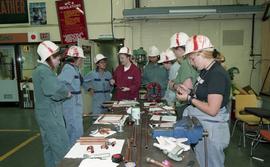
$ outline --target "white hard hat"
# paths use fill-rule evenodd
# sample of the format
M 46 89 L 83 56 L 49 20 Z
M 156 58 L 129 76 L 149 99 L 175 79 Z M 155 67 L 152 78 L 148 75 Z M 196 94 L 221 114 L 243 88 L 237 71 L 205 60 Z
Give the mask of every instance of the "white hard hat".
M 160 53 L 159 49 L 155 46 L 151 46 L 149 49 L 149 51 L 148 56 L 151 57 L 159 56 L 160 54 Z
M 170 39 L 170 48 L 178 47 L 181 46 L 185 46 L 187 41 L 189 38 L 189 37 L 186 33 L 182 32 L 177 32 L 179 33 L 175 33 Z
M 206 50 L 213 51 L 214 49 L 214 47 L 210 41 L 209 38 L 203 35 L 195 35 L 191 37 L 190 37 L 187 42 L 186 45 L 185 55 L 186 55 L 193 52 L 198 52 L 202 50 Z
M 124 54 L 131 55 L 131 50 L 127 47 L 122 47 L 119 52 L 118 54 Z
M 176 57 L 174 53 L 171 49 L 167 49 L 166 51 L 161 53 L 160 56 L 160 61 L 159 59 L 158 63 L 162 63 L 171 61 L 176 60 Z
M 85 58 L 84 53 L 82 48 L 77 46 L 72 46 L 68 49 L 67 56 L 74 57 L 76 57 Z
M 38 62 L 43 63 L 45 62 L 47 58 L 48 58 L 52 55 L 58 52 L 59 50 L 59 46 L 58 46 L 54 43 L 50 41 L 44 41 L 42 42 L 38 45 L 37 52 L 39 55 L 41 59 L 42 60 L 38 60 Z
M 94 62 L 95 64 L 99 61 L 103 59 L 107 59 L 107 57 L 106 57 L 102 54 L 97 54 L 94 59 Z

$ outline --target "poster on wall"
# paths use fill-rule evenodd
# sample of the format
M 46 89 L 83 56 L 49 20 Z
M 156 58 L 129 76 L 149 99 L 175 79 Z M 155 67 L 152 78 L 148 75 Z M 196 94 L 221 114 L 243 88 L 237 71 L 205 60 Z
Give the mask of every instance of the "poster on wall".
M 38 3 L 29 3 L 30 19 L 30 23 L 33 25 L 42 25 L 47 24 L 46 7 L 46 6 L 45 2 L 42 2 Z
M 86 20 L 84 9 L 84 5 L 83 0 L 65 0 L 63 1 L 56 1 L 56 6 L 58 18 L 59 26 L 61 37 L 61 42 L 64 44 L 76 44 L 79 38 L 80 39 L 88 39 L 87 25 Z
M 11 0 L 1 0 L 0 3 L 0 24 L 4 24 L 23 23 L 29 23 L 28 15 L 28 11 L 27 0 L 15 0 L 17 1 Z

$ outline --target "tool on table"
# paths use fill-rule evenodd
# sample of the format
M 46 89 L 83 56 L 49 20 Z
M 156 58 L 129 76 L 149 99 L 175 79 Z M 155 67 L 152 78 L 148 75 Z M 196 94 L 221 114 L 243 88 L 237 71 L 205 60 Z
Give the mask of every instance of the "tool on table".
M 88 146 L 87 148 L 87 152 L 94 153 L 94 147 L 92 146 Z
M 125 167 L 136 167 L 136 163 L 134 162 L 127 162 L 126 164 L 125 162 Z
M 163 163 L 153 159 L 149 157 L 147 157 L 146 159 L 146 163 L 147 162 L 151 164 L 155 165 L 159 167 L 172 167 L 170 164 L 170 166 L 163 164 Z
M 98 154 L 90 154 L 92 155 L 84 154 L 83 157 L 85 158 L 92 159 L 96 159 L 105 160 L 110 157 L 110 153 L 100 153 Z
M 119 163 L 123 161 L 123 156 L 120 154 L 113 154 L 112 157 L 112 162 L 117 163 Z
M 80 143 L 80 145 L 104 145 L 107 141 L 108 143 L 108 139 L 101 137 L 80 137 L 79 140 L 76 141 Z
M 145 149 L 148 149 L 149 145 L 148 147 L 149 140 L 148 142 L 149 138 L 148 131 L 148 127 L 149 121 L 147 116 L 145 121 L 146 123 L 145 139 Z
M 131 144 L 129 139 L 127 139 L 127 149 L 125 154 L 125 158 L 124 158 L 126 163 L 131 161 Z

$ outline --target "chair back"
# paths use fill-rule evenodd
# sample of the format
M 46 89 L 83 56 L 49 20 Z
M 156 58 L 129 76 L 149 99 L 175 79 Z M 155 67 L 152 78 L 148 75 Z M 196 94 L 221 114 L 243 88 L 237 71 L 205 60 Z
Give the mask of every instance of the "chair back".
M 244 111 L 244 108 L 249 107 L 257 107 L 257 99 L 255 95 L 236 95 L 235 98 L 235 114 L 236 118 L 241 117 L 240 115 L 240 111 Z

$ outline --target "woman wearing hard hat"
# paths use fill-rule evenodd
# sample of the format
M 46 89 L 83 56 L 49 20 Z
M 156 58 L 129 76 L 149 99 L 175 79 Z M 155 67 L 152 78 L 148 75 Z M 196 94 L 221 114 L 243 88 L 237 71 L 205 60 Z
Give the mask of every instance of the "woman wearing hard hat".
M 65 55 L 64 65 L 58 77 L 61 81 L 65 83 L 72 95 L 72 98 L 69 99 L 63 102 L 63 112 L 65 120 L 70 143 L 72 146 L 76 141 L 78 139 L 83 135 L 83 122 L 82 118 L 83 108 L 83 102 L 81 92 L 81 86 L 83 81 L 79 68 L 81 66 L 82 62 L 85 57 L 82 48 L 81 48 L 77 46 L 71 46 L 68 50 L 66 56 Z
M 57 45 L 50 41 L 44 41 L 38 45 L 37 52 L 40 57 L 39 62 L 37 66 L 32 75 L 34 88 L 34 93 L 36 101 L 35 104 L 35 114 L 37 122 L 40 128 L 41 137 L 42 137 L 45 165 L 47 167 L 55 167 L 63 158 L 68 151 L 70 147 L 69 141 L 63 117 L 62 102 L 66 99 L 71 96 L 71 94 L 68 89 L 57 77 L 54 71 L 60 63 L 59 48 Z
M 229 113 L 226 108 L 229 101 L 230 91 L 230 78 L 228 74 L 225 70 L 215 59 L 218 55 L 218 53 L 207 37 L 202 35 L 194 35 L 187 42 L 185 56 L 186 54 L 192 63 L 201 72 L 195 84 L 193 93 L 189 93 L 185 86 L 181 85 L 178 90 L 177 99 L 182 101 L 186 101 L 191 105 L 186 108 L 183 115 L 186 116 L 192 116 L 197 117 L 203 126 L 204 129 L 208 131 L 207 146 L 207 150 L 208 154 L 207 158 L 209 167 L 223 167 L 225 159 L 224 150 L 229 144 L 230 137 L 228 121 L 229 119 Z M 205 158 L 204 141 L 200 141 L 195 147 L 196 156 L 201 167 L 204 167 L 205 163 Z
M 175 55 L 171 49 L 167 49 L 166 51 L 161 53 L 160 57 L 160 61 L 159 59 L 158 63 L 162 63 L 165 69 L 169 71 L 169 81 L 174 80 L 176 77 L 178 68 L 177 70 L 172 69 L 173 64 L 175 63 L 176 59 Z M 175 93 L 175 91 L 172 91 L 168 86 L 167 88 L 164 97 L 163 97 L 166 101 L 168 105 L 173 106 L 176 98 Z
M 141 82 L 141 74 L 139 68 L 131 62 L 130 57 L 131 59 L 131 53 L 129 48 L 127 47 L 122 47 L 118 53 L 121 65 L 118 66 L 114 72 L 113 79 L 114 77 L 116 89 L 115 96 L 116 100 L 133 100 L 138 99 L 139 95 L 139 90 Z
M 152 46 L 149 48 L 148 57 L 149 61 L 147 65 L 144 66 L 142 79 L 143 85 L 146 85 L 153 82 L 158 83 L 161 87 L 161 96 L 163 97 L 167 87 L 168 79 L 168 73 L 164 67 L 159 65 L 158 62 L 160 53 L 158 48 L 156 46 Z
M 189 61 L 189 60 L 184 57 L 186 42 L 189 38 L 187 34 L 183 32 L 178 32 L 180 33 L 175 33 L 170 39 L 170 47 L 173 51 L 177 57 L 177 61 L 173 64 L 172 69 L 173 71 L 177 71 L 176 77 L 174 80 L 170 80 L 169 83 L 169 87 L 174 91 L 176 91 L 180 84 L 184 84 L 187 88 L 192 89 L 198 75 L 198 73 L 192 66 Z M 177 118 L 178 120 L 182 118 L 182 115 L 184 110 L 188 105 L 186 102 L 176 101 L 176 106 Z
M 84 79 L 85 83 L 84 82 L 84 87 L 93 94 L 92 101 L 92 114 L 97 115 L 102 113 L 106 111 L 106 110 L 102 105 L 104 101 L 112 100 L 111 99 L 111 95 L 112 87 L 114 83 L 114 81 L 110 72 L 106 70 L 107 64 L 107 57 L 106 57 L 102 54 L 97 54 L 94 59 L 94 63 L 96 64 L 96 69 L 87 74 Z

